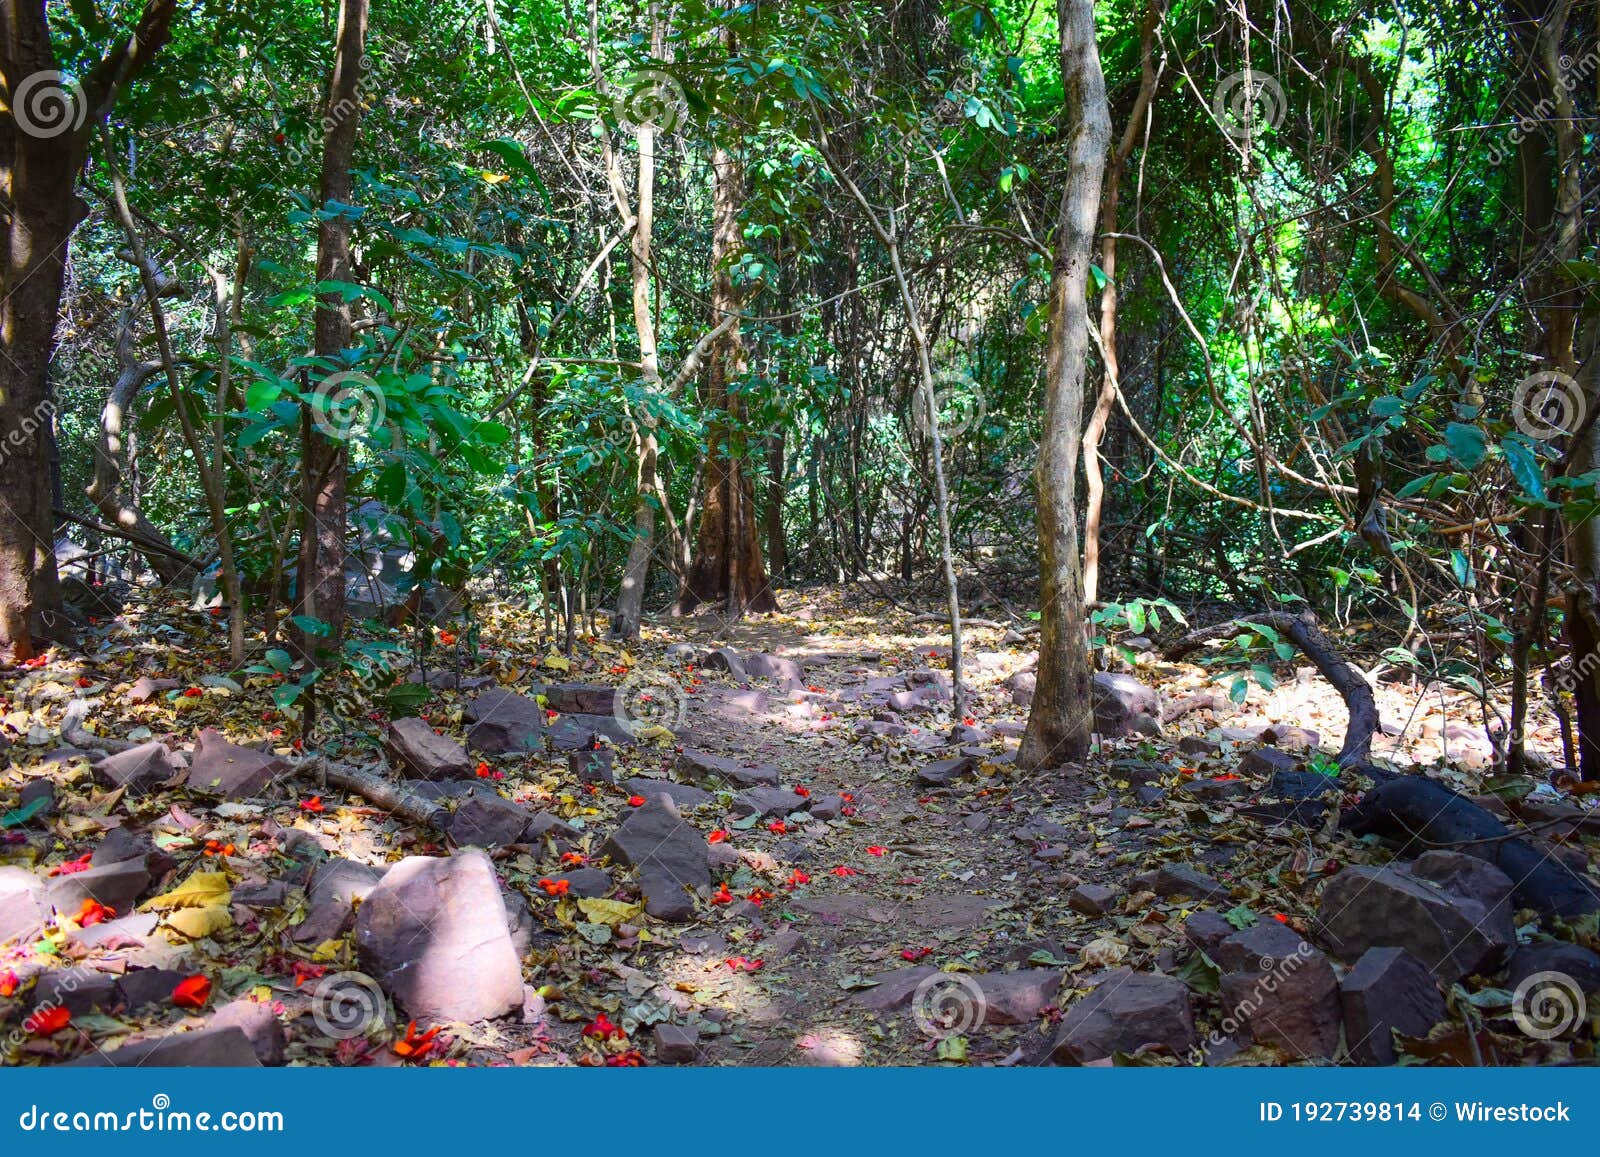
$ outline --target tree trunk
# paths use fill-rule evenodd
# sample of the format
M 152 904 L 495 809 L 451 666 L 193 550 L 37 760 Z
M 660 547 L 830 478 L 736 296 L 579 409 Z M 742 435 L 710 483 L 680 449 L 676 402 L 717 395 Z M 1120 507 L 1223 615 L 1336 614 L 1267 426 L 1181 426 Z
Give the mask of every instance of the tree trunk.
M 46 641 L 71 639 L 70 625 L 62 612 L 54 552 L 52 402 L 48 371 L 63 288 L 66 253 L 71 234 L 87 213 L 75 190 L 90 138 L 113 106 L 119 89 L 141 71 L 166 42 L 176 0 L 149 0 L 134 31 L 85 74 L 82 85 L 62 87 L 43 0 L 11 0 L 0 6 L 0 70 L 4 76 L 7 110 L 0 118 L 0 197 L 5 200 L 4 252 L 0 259 L 0 454 L 0 650 L 0 660 L 19 662 L 32 658 Z
M 703 401 L 712 416 L 707 431 L 705 498 L 695 553 L 677 607 L 685 614 L 702 605 L 718 606 L 732 618 L 748 612 L 769 613 L 778 609 L 765 569 L 759 539 L 752 478 L 744 470 L 746 448 L 740 422 L 744 412 L 740 398 L 728 388 L 746 371 L 746 350 L 737 322 L 722 329 L 723 323 L 742 312 L 742 295 L 733 284 L 729 266 L 742 247 L 738 217 L 743 191 L 742 167 L 736 155 L 720 145 L 713 152 L 714 188 L 713 281 L 711 297 L 712 323 L 723 330 L 710 350 Z
M 1044 423 L 1036 471 L 1040 547 L 1042 619 L 1036 693 L 1016 763 L 1024 769 L 1054 768 L 1081 759 L 1087 752 L 1093 718 L 1078 539 L 1075 482 L 1080 447 L 1088 341 L 1086 310 L 1088 276 L 1103 174 L 1112 130 L 1096 40 L 1093 0 L 1057 0 L 1063 82 L 1070 125 L 1066 183 L 1061 204 L 1051 290 L 1051 324 L 1044 399 Z
M 314 420 L 311 406 L 302 413 L 302 501 L 307 514 L 300 538 L 297 614 L 318 619 L 329 627 L 320 644 L 335 649 L 341 638 L 345 615 L 346 512 L 347 445 L 344 440 L 329 436 Z M 368 0 L 342 0 L 325 116 L 327 125 L 321 168 L 319 205 L 351 202 L 351 165 L 361 110 L 358 96 L 368 15 Z M 348 348 L 352 339 L 351 304 L 332 291 L 318 297 L 313 350 L 321 358 L 336 358 Z M 322 220 L 318 234 L 317 282 L 350 280 L 350 218 L 343 213 Z M 298 633 L 299 650 L 309 658 L 314 658 L 319 645 L 316 635 Z

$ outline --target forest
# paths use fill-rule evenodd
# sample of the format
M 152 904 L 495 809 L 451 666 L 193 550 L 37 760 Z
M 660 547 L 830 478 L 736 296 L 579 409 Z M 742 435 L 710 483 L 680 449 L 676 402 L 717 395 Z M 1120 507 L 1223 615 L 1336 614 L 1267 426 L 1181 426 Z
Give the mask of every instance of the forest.
M 1600 1017 L 1600 260 L 1592 212 L 1600 186 L 1600 7 L 1586 0 L 788 0 L 0 0 L 0 1065 L 1512 1066 L 1593 1064 Z

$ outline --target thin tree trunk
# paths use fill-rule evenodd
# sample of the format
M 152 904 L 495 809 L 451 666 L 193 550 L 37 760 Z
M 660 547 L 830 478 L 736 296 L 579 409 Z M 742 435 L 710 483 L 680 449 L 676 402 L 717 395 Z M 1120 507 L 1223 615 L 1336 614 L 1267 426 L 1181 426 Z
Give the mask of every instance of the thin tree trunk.
M 298 648 L 307 658 L 316 660 L 319 646 L 338 648 L 345 619 L 346 501 L 347 444 L 326 434 L 313 419 L 310 405 L 302 414 L 302 500 L 305 510 L 298 560 L 298 614 L 318 619 L 328 627 L 324 637 L 298 632 Z M 358 97 L 368 16 L 368 0 L 342 0 L 325 116 L 328 125 L 322 159 L 318 205 L 351 202 L 351 166 L 361 111 Z M 348 348 L 352 339 L 351 304 L 332 291 L 318 297 L 313 351 L 320 358 L 336 358 Z M 328 215 L 318 228 L 317 282 L 350 281 L 350 218 L 342 213 Z
M 1051 324 L 1044 399 L 1044 424 L 1036 469 L 1041 576 L 1041 632 L 1036 694 L 1016 762 L 1023 769 L 1055 768 L 1081 759 L 1087 752 L 1093 717 L 1077 527 L 1075 476 L 1079 458 L 1088 340 L 1086 297 L 1095 225 L 1111 131 L 1108 105 L 1098 52 L 1093 0 L 1057 0 L 1063 80 L 1070 125 L 1066 183 L 1061 203 L 1051 289 Z

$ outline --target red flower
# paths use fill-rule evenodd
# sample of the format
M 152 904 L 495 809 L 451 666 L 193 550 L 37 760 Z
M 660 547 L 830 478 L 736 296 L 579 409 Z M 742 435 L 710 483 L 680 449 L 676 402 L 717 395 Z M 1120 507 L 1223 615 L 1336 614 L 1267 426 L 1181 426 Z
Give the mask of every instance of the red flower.
M 798 869 L 794 869 L 787 882 L 788 887 L 792 888 L 807 884 L 811 882 L 811 876 Z
M 1216 782 L 1238 781 L 1241 777 L 1236 774 L 1230 772 L 1221 774 L 1215 777 Z
M 74 860 L 68 861 L 51 868 L 47 873 L 48 876 L 69 875 L 88 870 L 91 866 L 92 852 L 87 852 Z
M 774 821 L 768 824 L 768 830 L 774 833 L 781 834 L 786 833 L 787 829 L 786 824 L 782 821 Z
M 840 797 L 843 801 L 848 803 L 854 801 L 854 794 L 845 792 L 840 794 Z
M 297 988 L 303 985 L 307 979 L 319 979 L 327 974 L 327 966 L 307 963 L 303 961 L 295 960 L 292 965 L 292 970 L 295 977 L 295 984 Z
M 865 850 L 871 855 L 880 857 L 884 855 L 887 849 L 882 846 L 872 845 Z
M 402 1040 L 396 1042 L 391 1046 L 394 1053 L 405 1059 L 420 1060 L 424 1058 L 434 1045 L 434 1039 L 441 1029 L 437 1026 L 419 1035 L 415 1021 L 411 1021 Z
M 324 813 L 325 807 L 320 796 L 314 796 L 307 800 L 301 801 L 298 806 L 300 810 L 309 813 Z
M 453 633 L 449 631 L 441 631 L 439 634 L 439 642 L 445 646 L 453 646 L 457 640 L 457 636 Z
M 764 890 L 758 887 L 751 890 L 747 895 L 747 899 L 754 904 L 759 907 L 767 900 L 773 898 L 773 893 Z
M 643 806 L 646 802 L 646 798 L 641 795 L 631 795 L 628 800 L 629 807 L 638 807 Z
M 731 833 L 725 829 L 717 829 L 709 832 L 708 841 L 709 844 L 715 844 L 728 841 L 731 837 Z
M 185 697 L 195 698 L 203 696 L 204 692 L 203 688 L 196 686 L 189 686 L 184 693 Z
M 610 1039 L 626 1040 L 627 1036 L 624 1030 L 613 1024 L 605 1013 L 600 1013 L 593 1021 L 582 1030 L 582 1035 L 586 1038 L 590 1038 L 603 1041 Z
M 711 897 L 711 904 L 716 905 L 726 904 L 732 902 L 734 898 L 729 890 L 726 882 L 722 882 L 715 893 Z
M 851 877 L 859 874 L 858 870 L 847 866 L 841 865 L 831 870 L 832 874 L 838 877 Z
M 560 862 L 564 864 L 579 865 L 586 863 L 587 859 L 584 854 L 570 851 L 561 854 Z
M 73 920 L 82 928 L 93 926 L 115 917 L 116 909 L 103 905 L 91 898 L 86 898 Z
M 177 984 L 171 995 L 172 1004 L 182 1008 L 197 1009 L 204 1008 L 209 999 L 212 985 L 210 979 L 202 975 L 196 975 L 187 978 Z
M 78 676 L 75 681 L 76 686 L 80 688 L 86 688 L 92 685 L 93 680 L 87 676 Z
M 0 974 L 0 998 L 8 998 L 14 995 L 21 983 L 14 971 L 9 970 Z
M 760 958 L 752 960 L 742 956 L 725 959 L 725 964 L 734 971 L 756 972 L 764 966 L 764 960 Z
M 796 785 L 793 790 L 796 795 L 807 799 L 811 794 L 810 790 L 804 786 Z
M 68 1008 L 63 1005 L 54 1005 L 37 1011 L 24 1022 L 23 1027 L 32 1034 L 39 1037 L 51 1036 L 65 1028 L 70 1023 L 72 1014 Z
M 915 949 L 907 949 L 902 951 L 900 955 L 904 960 L 913 962 L 924 958 L 932 954 L 932 949 L 926 946 L 922 946 Z
M 1273 917 L 1277 922 L 1287 924 L 1289 921 L 1289 917 L 1283 913 L 1275 913 Z
M 570 881 L 565 879 L 559 881 L 547 878 L 541 878 L 536 885 L 548 895 L 553 897 L 570 894 Z
M 847 805 L 841 808 L 841 815 L 845 817 L 853 817 L 856 813 L 856 807 L 852 805 Z
M 480 761 L 475 768 L 475 773 L 478 778 L 488 778 L 492 776 L 493 770 L 489 764 Z
M 966 716 L 963 720 L 964 725 L 971 727 L 976 725 L 975 717 L 971 716 Z

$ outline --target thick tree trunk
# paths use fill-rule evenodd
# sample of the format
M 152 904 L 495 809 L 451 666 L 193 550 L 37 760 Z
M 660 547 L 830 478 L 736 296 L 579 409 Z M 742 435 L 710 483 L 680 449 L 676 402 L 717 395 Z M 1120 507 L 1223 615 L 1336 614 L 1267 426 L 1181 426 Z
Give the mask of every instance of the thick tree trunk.
M 302 501 L 307 514 L 300 539 L 297 613 L 319 620 L 330 628 L 322 638 L 301 633 L 298 640 L 301 653 L 314 658 L 318 647 L 338 647 L 345 621 L 346 505 L 347 444 L 330 436 L 315 422 L 309 405 L 302 415 Z M 319 205 L 351 202 L 351 164 L 361 112 L 359 95 L 368 12 L 368 0 L 342 0 L 325 116 L 327 128 L 322 159 Z M 313 351 L 320 357 L 335 358 L 348 348 L 352 339 L 351 305 L 334 292 L 318 297 Z M 350 281 L 350 219 L 345 214 L 335 214 L 320 223 L 318 241 L 317 281 Z
M 743 192 L 742 167 L 736 155 L 720 145 L 714 152 L 712 323 L 723 330 L 710 350 L 703 401 L 713 416 L 707 431 L 705 498 L 695 553 L 677 607 L 685 614 L 703 605 L 719 607 L 730 617 L 778 610 L 762 557 L 752 478 L 744 469 L 746 446 L 740 423 L 744 407 L 730 387 L 746 370 L 746 349 L 737 324 L 722 326 L 742 311 L 742 294 L 734 287 L 729 266 L 741 248 L 738 214 Z
M 119 89 L 144 68 L 166 42 L 176 0 L 149 0 L 132 35 L 112 48 L 84 77 L 82 85 L 63 87 L 42 0 L 14 0 L 0 5 L 0 72 L 4 76 L 6 112 L 0 115 L 0 200 L 5 201 L 4 250 L 0 260 L 0 452 L 0 659 L 17 662 L 32 658 L 46 641 L 71 639 L 70 625 L 62 612 L 54 552 L 55 529 L 52 472 L 54 411 L 48 376 L 70 236 L 87 211 L 75 188 L 90 138 L 113 105 Z
M 1023 769 L 1057 768 L 1086 754 L 1093 720 L 1078 537 L 1075 486 L 1081 440 L 1085 372 L 1089 339 L 1086 314 L 1087 284 L 1103 175 L 1111 133 L 1105 86 L 1098 53 L 1092 0 L 1058 0 L 1063 82 L 1070 125 L 1066 184 L 1061 204 L 1051 289 L 1051 326 L 1044 399 L 1044 424 L 1036 469 L 1041 576 L 1041 632 L 1036 694 L 1016 762 Z

